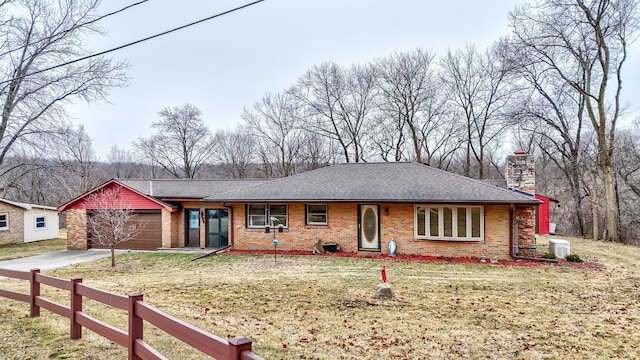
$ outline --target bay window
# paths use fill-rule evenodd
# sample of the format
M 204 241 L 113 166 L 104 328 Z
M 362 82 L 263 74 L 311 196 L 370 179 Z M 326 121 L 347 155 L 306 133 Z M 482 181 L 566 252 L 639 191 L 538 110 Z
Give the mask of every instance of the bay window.
M 416 238 L 439 240 L 474 241 L 482 241 L 484 238 L 484 212 L 482 206 L 433 205 L 415 205 L 415 212 L 414 226 Z

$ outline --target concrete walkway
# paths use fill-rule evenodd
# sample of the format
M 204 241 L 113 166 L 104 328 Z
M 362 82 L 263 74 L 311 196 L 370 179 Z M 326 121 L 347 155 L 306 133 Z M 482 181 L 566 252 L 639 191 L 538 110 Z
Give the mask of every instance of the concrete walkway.
M 93 249 L 85 251 L 66 251 L 68 250 L 48 252 L 33 256 L 9 260 L 0 260 L 0 268 L 13 270 L 28 271 L 34 268 L 38 268 L 42 270 L 48 270 L 84 262 L 91 261 L 110 256 L 110 251 L 107 249 Z
M 84 251 L 71 251 L 65 250 L 48 252 L 33 256 L 8 260 L 0 260 L 0 269 L 27 271 L 34 268 L 38 268 L 42 270 L 48 270 L 67 266 L 79 263 L 91 261 L 110 256 L 110 251 L 107 249 L 91 249 Z M 157 252 L 176 253 L 199 255 L 206 254 L 214 249 L 186 248 L 172 248 L 170 249 L 164 249 L 156 250 Z M 132 250 L 136 252 L 153 252 L 153 250 Z M 126 250 L 116 250 L 116 255 L 128 251 Z

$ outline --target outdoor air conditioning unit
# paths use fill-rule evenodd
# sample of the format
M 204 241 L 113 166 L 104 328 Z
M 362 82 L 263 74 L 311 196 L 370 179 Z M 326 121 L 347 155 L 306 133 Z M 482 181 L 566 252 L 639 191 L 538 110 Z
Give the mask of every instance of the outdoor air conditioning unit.
M 549 239 L 549 251 L 555 255 L 559 258 L 561 257 L 564 258 L 570 254 L 570 244 L 567 240 L 559 239 Z

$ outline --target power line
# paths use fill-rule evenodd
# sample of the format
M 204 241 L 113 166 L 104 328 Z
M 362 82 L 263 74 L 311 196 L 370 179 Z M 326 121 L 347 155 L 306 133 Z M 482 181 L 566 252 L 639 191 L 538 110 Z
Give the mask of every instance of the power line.
M 28 45 L 21 46 L 17 48 L 12 49 L 0 54 L 0 58 L 13 52 L 21 50 L 27 47 L 27 46 L 37 44 L 51 38 L 56 37 L 60 35 L 65 34 L 77 28 L 86 26 L 101 20 L 108 17 L 115 15 L 131 8 L 149 1 L 150 0 L 143 0 L 136 3 L 131 4 L 120 9 L 103 15 L 97 18 L 75 26 L 73 28 L 64 30 L 57 33 L 52 34 L 43 39 L 38 40 Z
M 223 12 L 198 20 L 163 32 L 144 38 L 113 48 L 63 63 L 16 77 L 0 82 L 0 84 L 4 84 L 14 80 L 31 76 L 62 67 L 82 61 L 116 51 L 128 47 L 177 31 L 211 20 L 215 18 L 229 14 L 251 6 L 266 0 L 258 0 Z

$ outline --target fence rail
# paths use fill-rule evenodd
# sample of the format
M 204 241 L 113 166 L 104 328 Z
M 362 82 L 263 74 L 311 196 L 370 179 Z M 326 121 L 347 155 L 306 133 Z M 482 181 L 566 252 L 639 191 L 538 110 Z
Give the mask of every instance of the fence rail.
M 83 326 L 84 327 L 113 342 L 127 348 L 129 360 L 160 360 L 168 359 L 144 341 L 144 322 L 151 324 L 173 337 L 218 360 L 259 360 L 263 359 L 251 351 L 252 345 L 251 339 L 242 336 L 226 339 L 216 336 L 161 311 L 143 301 L 143 294 L 136 292 L 124 296 L 106 291 L 83 284 L 82 279 L 77 277 L 67 280 L 41 274 L 39 269 L 23 271 L 0 269 L 0 276 L 30 281 L 30 290 L 28 294 L 4 289 L 0 289 L 0 296 L 30 304 L 30 317 L 40 316 L 40 307 L 70 319 L 70 339 L 81 339 Z M 126 311 L 128 315 L 128 327 L 126 331 L 94 318 L 82 312 L 83 297 Z M 66 306 L 40 296 L 40 284 L 42 284 L 70 292 L 70 305 Z

